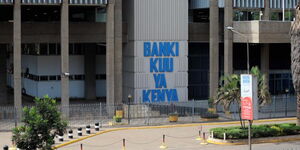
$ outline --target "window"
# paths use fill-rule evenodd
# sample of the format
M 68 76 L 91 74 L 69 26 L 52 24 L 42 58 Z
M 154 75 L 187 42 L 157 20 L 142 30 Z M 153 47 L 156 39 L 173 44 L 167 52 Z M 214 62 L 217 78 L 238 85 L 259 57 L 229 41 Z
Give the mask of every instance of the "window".
M 96 55 L 106 55 L 106 46 L 103 44 L 97 44 L 96 53 Z
M 40 76 L 40 81 L 48 81 L 48 76 Z
M 54 81 L 52 80 L 56 80 L 56 77 L 58 76 L 49 76 L 49 80 Z
M 84 80 L 84 75 L 74 75 L 74 79 L 77 80 Z
M 39 55 L 48 55 L 48 44 L 42 43 L 41 45 L 40 43 L 39 51 Z
M 99 74 L 97 75 L 96 76 L 96 80 L 106 80 L 106 74 Z
M 57 51 L 56 47 L 57 45 L 52 43 L 50 44 L 49 45 L 49 55 L 57 55 Z

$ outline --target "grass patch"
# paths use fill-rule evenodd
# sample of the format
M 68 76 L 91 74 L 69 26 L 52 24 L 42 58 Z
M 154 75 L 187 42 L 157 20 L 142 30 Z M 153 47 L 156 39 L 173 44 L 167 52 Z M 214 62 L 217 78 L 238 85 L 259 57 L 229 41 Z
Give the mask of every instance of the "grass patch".
M 300 126 L 296 126 L 296 124 L 294 123 L 284 123 L 282 124 L 273 124 L 257 125 L 253 125 L 251 129 L 252 135 L 253 138 L 270 137 L 278 136 L 295 135 L 300 134 Z M 247 139 L 248 137 L 248 127 L 244 128 L 240 127 L 241 126 L 238 126 L 234 127 L 228 127 L 214 128 L 210 129 L 211 133 L 213 130 L 214 138 L 221 139 L 225 138 L 224 137 L 224 133 L 226 133 L 226 139 Z

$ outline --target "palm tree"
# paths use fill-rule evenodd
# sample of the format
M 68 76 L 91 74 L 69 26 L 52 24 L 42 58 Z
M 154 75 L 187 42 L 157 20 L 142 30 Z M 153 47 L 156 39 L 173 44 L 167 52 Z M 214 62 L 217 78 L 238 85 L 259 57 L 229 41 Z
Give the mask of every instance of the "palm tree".
M 292 73 L 293 83 L 294 88 L 297 95 L 297 115 L 296 113 L 297 119 L 297 125 L 300 125 L 300 2 L 299 2 L 296 8 L 296 14 L 295 21 L 292 23 L 290 31 L 291 37 L 291 69 Z
M 233 74 L 222 78 L 221 82 L 225 83 L 218 89 L 217 94 L 214 99 L 214 104 L 221 104 L 223 107 L 225 112 L 228 112 L 230 108 L 231 104 L 235 103 L 238 104 L 239 116 L 240 116 L 241 126 L 244 127 L 244 125 L 242 122 L 240 114 L 241 110 L 240 105 L 241 100 L 240 97 L 241 96 L 240 91 L 240 76 L 236 74 Z M 271 98 L 268 87 L 267 81 L 265 75 L 262 74 L 258 68 L 259 67 L 252 67 L 250 73 L 258 78 L 258 96 L 259 106 L 263 106 L 270 103 L 271 102 Z

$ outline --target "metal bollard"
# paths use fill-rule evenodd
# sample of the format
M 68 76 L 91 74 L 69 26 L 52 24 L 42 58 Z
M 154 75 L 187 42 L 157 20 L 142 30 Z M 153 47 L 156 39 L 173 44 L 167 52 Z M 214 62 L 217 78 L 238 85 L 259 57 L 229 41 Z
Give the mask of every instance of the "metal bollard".
M 87 125 L 86 128 L 86 132 L 87 134 L 91 134 L 90 125 Z
M 62 133 L 58 135 L 59 142 L 60 140 L 61 142 L 64 141 L 64 137 L 63 139 L 64 134 Z
M 99 123 L 95 123 L 95 131 L 100 131 L 100 128 Z
M 73 139 L 73 130 L 72 129 L 68 131 L 68 138 Z
M 82 128 L 81 127 L 77 129 L 77 132 L 78 136 L 82 136 Z
M 3 148 L 3 150 L 8 150 L 9 148 L 6 144 Z

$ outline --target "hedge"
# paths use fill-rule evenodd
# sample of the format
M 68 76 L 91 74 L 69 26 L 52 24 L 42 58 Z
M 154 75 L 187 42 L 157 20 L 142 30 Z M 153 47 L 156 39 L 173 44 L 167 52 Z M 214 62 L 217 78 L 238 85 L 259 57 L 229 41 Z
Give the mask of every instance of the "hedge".
M 300 134 L 300 126 L 296 126 L 296 124 L 294 123 L 285 123 L 281 124 L 275 124 L 257 125 L 253 125 L 251 129 L 253 138 L 268 137 L 278 136 L 295 135 Z M 247 139 L 248 137 L 248 127 L 244 128 L 240 127 L 242 126 L 238 126 L 236 127 L 228 127 L 214 128 L 210 129 L 210 132 L 213 132 L 214 138 L 221 139 L 225 138 L 224 137 L 224 133 L 226 133 L 226 139 Z

